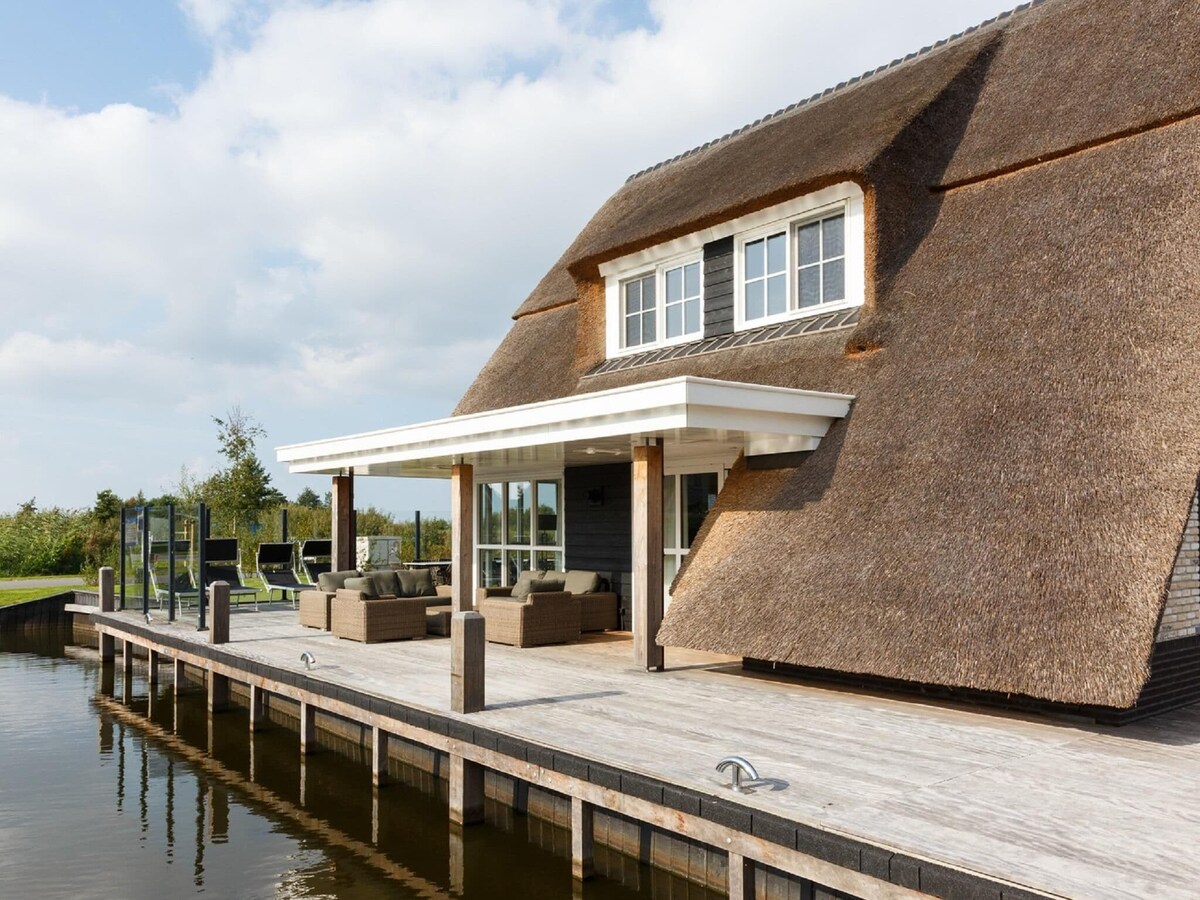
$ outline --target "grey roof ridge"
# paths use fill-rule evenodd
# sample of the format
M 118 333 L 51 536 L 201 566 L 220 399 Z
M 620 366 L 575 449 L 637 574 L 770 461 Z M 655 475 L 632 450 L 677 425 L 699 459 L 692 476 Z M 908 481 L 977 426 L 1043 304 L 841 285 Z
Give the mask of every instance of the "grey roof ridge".
M 753 129 L 847 89 L 913 60 L 925 56 L 950 44 L 974 34 L 984 28 L 1036 7 L 1043 5 L 1048 0 L 1029 0 L 1013 8 L 914 52 L 856 76 L 766 115 L 726 134 L 634 173 L 625 180 L 627 184 L 643 176 L 739 136 Z

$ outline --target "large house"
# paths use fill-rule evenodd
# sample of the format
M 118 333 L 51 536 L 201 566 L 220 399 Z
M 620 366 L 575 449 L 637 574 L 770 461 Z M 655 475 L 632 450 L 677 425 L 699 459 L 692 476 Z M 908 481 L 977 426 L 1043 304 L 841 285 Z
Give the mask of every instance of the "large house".
M 796 104 L 631 177 L 594 216 L 516 312 L 511 330 L 448 419 L 280 449 L 293 471 L 331 473 L 345 509 L 351 475 L 455 475 L 460 544 L 478 585 L 510 582 L 521 569 L 596 568 L 619 590 L 640 663 L 657 669 L 664 646 L 740 655 L 752 666 L 993 700 L 1058 704 L 1120 719 L 1200 697 L 1200 592 L 1196 498 L 1200 458 L 1200 203 L 1200 6 L 1190 0 L 1049 0 L 1032 4 Z

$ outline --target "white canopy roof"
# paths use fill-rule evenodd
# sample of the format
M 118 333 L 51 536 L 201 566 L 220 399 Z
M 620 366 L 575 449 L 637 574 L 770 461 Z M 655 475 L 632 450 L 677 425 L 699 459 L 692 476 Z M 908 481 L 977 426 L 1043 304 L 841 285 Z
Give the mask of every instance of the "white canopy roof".
M 449 477 L 452 463 L 470 463 L 476 467 L 476 477 L 571 465 L 628 460 L 631 446 L 651 438 L 663 438 L 668 459 L 746 453 L 750 455 L 808 450 L 816 447 L 834 420 L 847 415 L 853 396 L 685 376 L 394 428 L 279 447 L 276 456 L 292 473 L 377 475 L 419 477 Z

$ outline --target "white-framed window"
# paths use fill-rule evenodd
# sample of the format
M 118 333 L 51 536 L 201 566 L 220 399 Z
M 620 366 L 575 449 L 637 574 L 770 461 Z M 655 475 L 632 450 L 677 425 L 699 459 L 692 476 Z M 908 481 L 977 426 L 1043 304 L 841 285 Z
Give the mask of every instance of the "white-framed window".
M 735 321 L 739 328 L 755 327 L 785 319 L 850 305 L 847 288 L 847 200 L 794 219 L 774 222 L 737 236 L 735 241 L 736 307 Z
M 606 302 L 605 344 L 608 358 L 702 337 L 705 305 L 703 247 L 710 242 L 734 237 L 733 282 L 734 329 L 738 331 L 862 304 L 865 298 L 865 221 L 863 189 L 854 182 L 843 182 L 759 211 L 741 216 L 599 265 L 605 282 Z M 632 284 L 638 283 L 636 304 L 627 296 Z M 652 306 L 647 302 L 646 285 L 653 285 Z
M 478 586 L 513 585 L 522 570 L 564 570 L 562 479 L 548 477 L 522 480 L 486 482 L 477 486 L 479 506 L 476 527 Z
M 619 279 L 619 313 L 620 317 L 619 352 L 633 352 L 694 340 L 702 336 L 703 292 L 702 285 L 703 263 L 699 256 L 693 255 L 686 258 L 673 259 L 647 270 Z

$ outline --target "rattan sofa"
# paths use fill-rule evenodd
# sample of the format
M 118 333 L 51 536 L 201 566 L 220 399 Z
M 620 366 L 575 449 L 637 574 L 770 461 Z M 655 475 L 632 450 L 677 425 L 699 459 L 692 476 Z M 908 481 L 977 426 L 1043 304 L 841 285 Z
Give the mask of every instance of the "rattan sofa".
M 370 590 L 363 592 L 364 597 L 397 596 L 406 596 L 406 586 L 411 594 L 421 593 L 419 597 L 427 606 L 444 605 L 450 596 L 451 589 L 449 585 L 433 586 L 427 573 L 411 573 L 413 582 L 407 585 L 410 573 L 405 572 L 403 579 L 400 573 L 386 571 L 367 573 L 357 570 L 343 570 L 320 573 L 318 577 L 318 586 L 311 590 L 301 592 L 299 596 L 299 624 L 307 627 L 331 630 L 332 620 L 332 603 L 338 590 L 349 587 L 352 579 L 371 578 Z M 367 587 L 362 583 L 355 583 L 362 587 Z M 433 594 L 427 593 L 432 588 Z
M 619 598 L 616 593 L 606 589 L 608 585 L 596 572 L 585 570 L 572 570 L 564 571 L 552 570 L 530 571 L 522 571 L 518 582 L 534 578 L 547 581 L 561 581 L 565 590 L 579 599 L 581 616 L 580 629 L 585 633 L 617 629 L 619 625 Z M 487 598 L 510 597 L 514 587 L 488 587 L 476 589 L 476 605 L 479 609 Z

